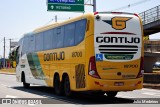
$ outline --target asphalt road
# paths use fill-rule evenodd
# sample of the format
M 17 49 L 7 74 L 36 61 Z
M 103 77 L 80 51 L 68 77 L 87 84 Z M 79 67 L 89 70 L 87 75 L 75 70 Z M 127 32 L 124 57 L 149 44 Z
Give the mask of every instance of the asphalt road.
M 40 86 L 36 86 L 34 85 L 30 87 L 32 88 L 26 89 L 22 87 L 22 83 L 16 82 L 16 80 L 15 75 L 12 75 L 0 74 L 0 98 L 47 98 L 44 100 L 51 101 L 49 102 L 53 104 L 44 104 L 40 105 L 32 104 L 15 105 L 14 106 L 22 107 L 35 106 L 42 107 L 59 106 L 70 107 L 93 106 L 98 106 L 98 107 L 102 106 L 106 107 L 110 106 L 115 107 L 137 107 L 137 105 L 141 107 L 159 107 L 160 104 L 133 104 L 134 101 L 139 98 L 149 98 L 153 100 L 152 98 L 156 98 L 160 99 L 160 90 L 150 89 L 144 88 L 141 90 L 137 90 L 129 92 L 119 92 L 115 99 L 114 98 L 110 99 L 105 96 L 97 96 L 89 94 L 80 93 L 76 93 L 74 97 L 73 98 L 69 98 L 62 96 L 58 96 L 54 94 L 53 88 L 51 88 Z M 0 107 L 3 106 L 7 106 L 5 105 L 0 103 Z M 7 105 L 8 107 L 13 105 Z

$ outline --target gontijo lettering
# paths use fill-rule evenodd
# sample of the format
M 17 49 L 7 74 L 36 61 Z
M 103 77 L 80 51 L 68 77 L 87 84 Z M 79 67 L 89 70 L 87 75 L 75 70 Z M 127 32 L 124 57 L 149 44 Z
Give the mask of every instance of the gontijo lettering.
M 44 54 L 44 61 L 53 61 L 64 60 L 65 58 L 65 54 L 63 50 L 62 52 L 56 53 L 58 52 L 48 53 Z
M 138 37 L 126 38 L 128 37 L 107 37 L 100 36 L 96 37 L 96 42 L 99 43 L 140 43 L 140 38 Z

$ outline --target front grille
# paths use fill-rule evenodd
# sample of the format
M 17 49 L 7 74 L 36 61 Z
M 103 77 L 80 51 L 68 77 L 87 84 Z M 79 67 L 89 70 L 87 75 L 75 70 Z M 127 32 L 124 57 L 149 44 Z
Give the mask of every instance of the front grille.
M 138 46 L 126 45 L 100 45 L 99 48 L 100 53 L 105 54 L 116 54 L 114 55 L 119 54 L 136 54 L 138 50 Z

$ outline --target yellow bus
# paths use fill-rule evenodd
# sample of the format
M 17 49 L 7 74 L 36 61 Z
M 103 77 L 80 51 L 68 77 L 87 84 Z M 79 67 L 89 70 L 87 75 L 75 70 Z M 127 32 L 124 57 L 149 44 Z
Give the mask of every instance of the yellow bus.
M 71 96 L 75 92 L 91 92 L 101 94 L 103 95 L 105 93 L 110 97 L 115 97 L 118 91 L 131 91 L 137 89 L 141 89 L 143 82 L 143 70 L 144 72 L 143 63 L 144 56 L 143 49 L 143 32 L 142 23 L 140 17 L 136 14 L 116 12 L 96 12 L 94 13 L 90 13 L 84 14 L 80 16 L 66 21 L 45 26 L 34 30 L 34 31 L 24 35 L 19 41 L 17 52 L 17 60 L 16 75 L 17 81 L 22 82 L 25 88 L 29 88 L 30 84 L 35 84 L 42 85 L 50 87 L 54 87 L 55 93 L 58 95 L 64 94 L 67 96 Z

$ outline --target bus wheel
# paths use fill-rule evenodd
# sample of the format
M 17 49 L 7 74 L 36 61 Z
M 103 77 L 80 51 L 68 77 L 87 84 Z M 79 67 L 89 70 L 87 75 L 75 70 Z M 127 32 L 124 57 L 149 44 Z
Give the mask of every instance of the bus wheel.
M 112 91 L 110 92 L 106 92 L 107 96 L 108 97 L 112 98 L 116 96 L 118 92 L 116 91 Z
M 67 97 L 71 97 L 73 94 L 73 93 L 70 89 L 70 84 L 69 77 L 67 75 L 64 79 L 64 93 Z
M 91 94 L 94 96 L 104 96 L 105 92 L 95 92 Z
M 23 74 L 22 72 L 22 77 L 23 87 L 25 88 L 29 88 L 30 86 L 30 84 L 26 83 L 25 76 L 24 72 Z
M 62 89 L 60 79 L 58 75 L 56 75 L 54 79 L 54 90 L 56 95 L 62 95 Z

